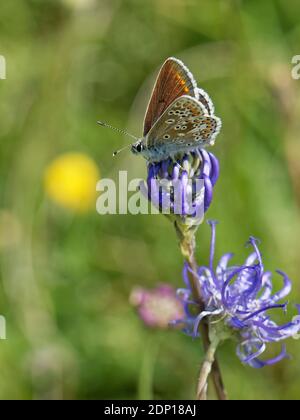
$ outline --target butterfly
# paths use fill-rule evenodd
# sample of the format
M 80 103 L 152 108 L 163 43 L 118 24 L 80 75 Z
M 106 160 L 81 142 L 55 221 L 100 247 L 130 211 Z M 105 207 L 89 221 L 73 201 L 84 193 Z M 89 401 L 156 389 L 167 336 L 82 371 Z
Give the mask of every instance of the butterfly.
M 208 146 L 213 145 L 222 125 L 220 118 L 216 117 L 213 102 L 205 91 L 199 88 L 193 76 L 183 62 L 171 56 L 163 63 L 154 86 L 145 116 L 144 123 L 143 137 L 138 139 L 133 136 L 137 141 L 131 145 L 131 151 L 137 155 L 142 155 L 149 163 L 159 162 L 170 157 L 174 159 L 175 155 L 190 152 Z M 103 122 L 99 124 L 109 126 Z

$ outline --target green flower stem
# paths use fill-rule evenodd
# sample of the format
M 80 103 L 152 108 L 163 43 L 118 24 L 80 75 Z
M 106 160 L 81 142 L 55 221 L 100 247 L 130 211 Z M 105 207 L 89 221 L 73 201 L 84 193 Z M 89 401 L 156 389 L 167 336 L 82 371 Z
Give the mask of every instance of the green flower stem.
M 204 310 L 204 303 L 201 296 L 201 291 L 197 276 L 197 265 L 195 257 L 195 233 L 198 228 L 190 228 L 186 230 L 182 229 L 182 227 L 175 223 L 175 227 L 179 238 L 181 251 L 191 270 L 189 274 L 189 278 L 194 300 L 198 305 L 197 312 Z M 225 389 L 218 361 L 215 356 L 209 374 L 211 373 L 216 393 L 219 400 L 227 400 L 228 398 Z M 211 345 L 209 334 L 209 325 L 203 320 L 199 326 L 199 331 L 201 335 L 205 352 L 208 352 Z M 202 395 L 203 399 L 207 399 L 207 389 L 202 389 Z
M 212 342 L 211 343 L 206 353 L 205 359 L 201 368 L 198 381 L 197 395 L 197 399 L 200 400 L 207 400 L 207 396 L 208 378 L 212 371 L 212 367 L 215 360 L 215 355 L 219 342 L 220 341 L 216 340 Z

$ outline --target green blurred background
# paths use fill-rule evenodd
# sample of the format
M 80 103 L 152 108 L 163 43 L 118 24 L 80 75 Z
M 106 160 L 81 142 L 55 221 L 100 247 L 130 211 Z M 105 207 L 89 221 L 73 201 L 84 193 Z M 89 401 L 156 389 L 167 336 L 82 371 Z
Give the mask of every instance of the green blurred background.
M 116 159 L 111 158 L 112 152 L 129 140 L 95 125 L 99 117 L 140 136 L 144 111 L 157 70 L 166 57 L 175 56 L 183 60 L 193 73 L 201 86 L 209 92 L 215 102 L 217 115 L 223 119 L 223 130 L 213 151 L 220 160 L 221 175 L 208 216 L 219 220 L 217 254 L 235 251 L 239 262 L 247 255 L 244 245 L 250 234 L 261 238 L 266 267 L 272 270 L 282 268 L 295 280 L 290 302 L 300 301 L 299 237 L 300 233 L 300 146 L 299 142 L 300 82 L 291 78 L 292 57 L 300 52 L 300 5 L 298 0 L 250 0 L 12 0 L 1 3 L 0 14 L 0 53 L 7 59 L 7 80 L 0 80 L 0 254 L 1 259 L 0 312 L 7 319 L 7 341 L 0 341 L 0 399 L 59 399 L 130 398 L 193 399 L 197 374 L 202 355 L 201 344 L 175 331 L 157 332 L 145 328 L 129 303 L 129 295 L 135 285 L 154 287 L 159 281 L 181 286 L 182 260 L 173 228 L 162 216 L 98 216 L 93 203 L 89 211 L 52 200 L 44 180 L 47 169 L 53 160 L 67 152 L 76 152 L 91 158 L 99 168 L 102 177 L 117 179 L 118 171 L 129 169 L 130 176 L 145 176 L 145 162 L 125 152 Z M 228 343 L 218 351 L 229 396 L 234 399 L 300 399 L 300 344 L 290 339 L 288 347 L 293 359 L 259 371 L 241 365 L 235 354 L 235 344 Z M 205 264 L 208 256 L 209 229 L 205 224 L 199 228 L 197 258 Z M 54 184 L 65 182 L 52 174 Z M 82 184 L 95 183 L 92 175 Z

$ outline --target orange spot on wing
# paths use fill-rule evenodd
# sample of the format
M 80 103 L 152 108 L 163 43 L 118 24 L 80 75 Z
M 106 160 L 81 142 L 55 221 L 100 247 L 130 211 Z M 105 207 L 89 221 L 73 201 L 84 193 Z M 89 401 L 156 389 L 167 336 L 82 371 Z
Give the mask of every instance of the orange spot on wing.
M 188 93 L 189 92 L 189 88 L 187 87 L 185 87 L 184 90 L 184 92 Z

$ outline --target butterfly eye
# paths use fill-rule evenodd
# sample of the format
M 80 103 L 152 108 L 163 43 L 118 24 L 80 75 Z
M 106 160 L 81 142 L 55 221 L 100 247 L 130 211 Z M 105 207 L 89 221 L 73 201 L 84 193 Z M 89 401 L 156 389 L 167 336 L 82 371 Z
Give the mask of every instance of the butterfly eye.
M 170 138 L 170 135 L 167 134 L 162 137 L 166 140 Z
M 131 149 L 133 153 L 138 154 L 136 153 L 140 153 L 142 152 L 144 148 L 142 143 L 140 141 L 136 142 L 136 143 L 132 145 L 132 149 Z

